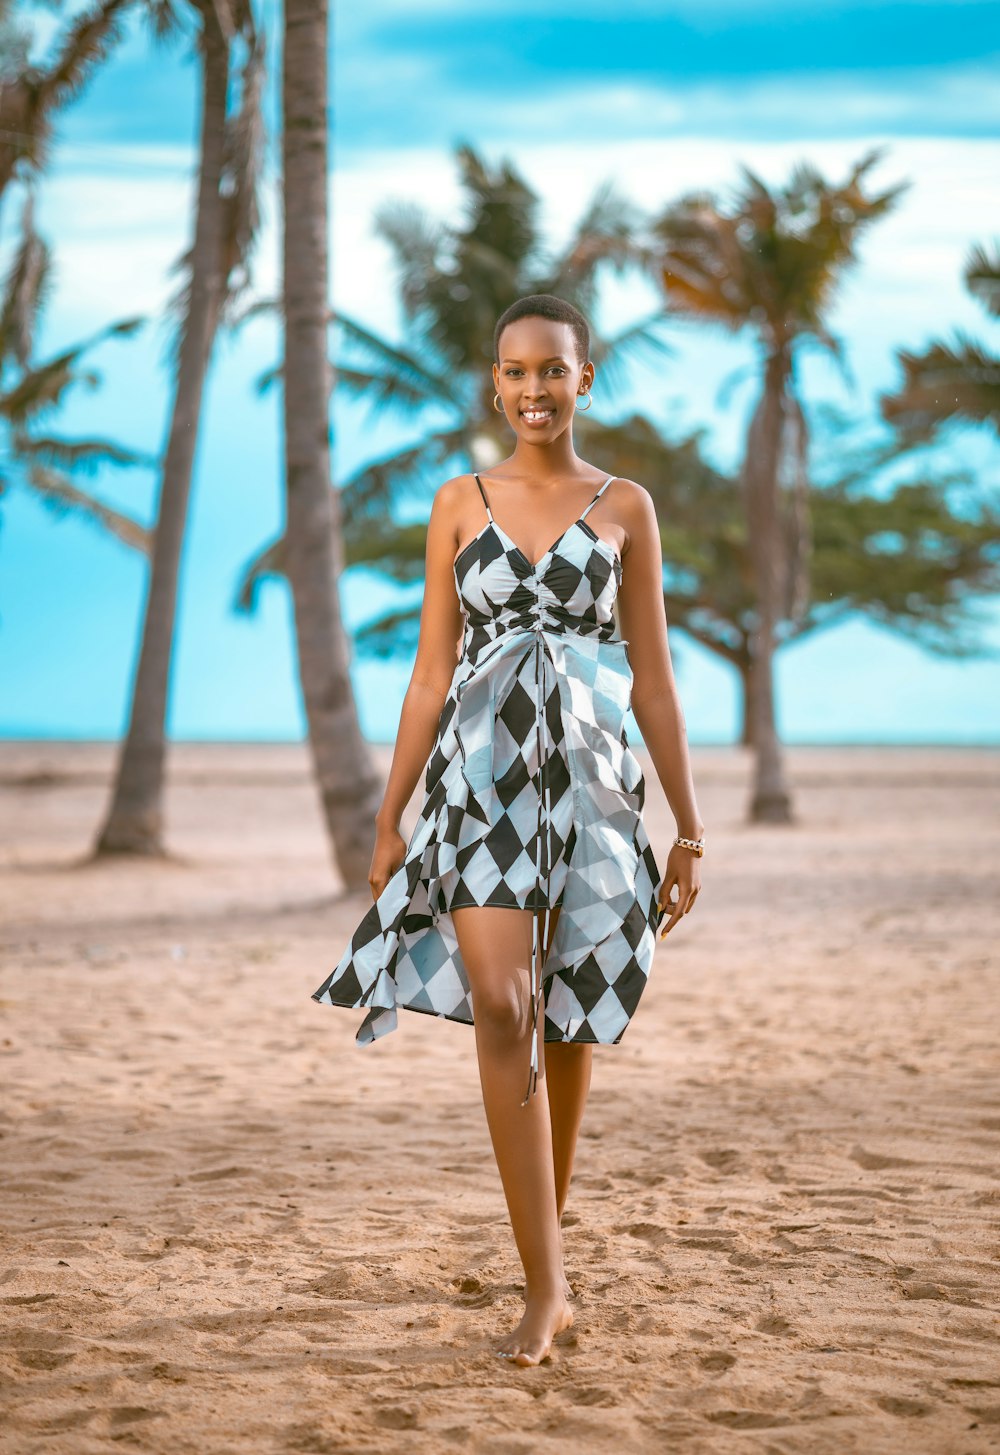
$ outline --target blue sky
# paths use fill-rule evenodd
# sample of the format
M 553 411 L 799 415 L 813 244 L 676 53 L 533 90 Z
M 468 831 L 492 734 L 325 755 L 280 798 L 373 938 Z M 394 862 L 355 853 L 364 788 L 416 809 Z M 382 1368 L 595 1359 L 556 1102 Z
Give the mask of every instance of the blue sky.
M 895 4 L 551 3 L 477 12 L 452 0 L 378 0 L 364 8 L 338 8 L 334 24 L 331 205 L 334 301 L 392 337 L 401 333 L 390 255 L 371 229 L 372 211 L 387 198 L 407 198 L 448 219 L 460 206 L 452 147 L 466 140 L 492 161 L 508 156 L 540 195 L 545 228 L 557 247 L 600 182 L 611 176 L 635 203 L 652 210 L 695 186 L 726 191 L 745 162 L 776 183 L 803 157 L 837 178 L 872 144 L 887 148 L 873 181 L 912 183 L 896 212 L 871 233 L 834 306 L 833 328 L 845 340 L 855 382 L 852 390 L 818 357 L 805 364 L 806 398 L 871 418 L 877 393 L 896 382 L 895 350 L 962 327 L 984 339 L 997 333 L 963 291 L 959 275 L 970 242 L 994 235 L 1000 155 L 1000 6 L 979 0 Z M 54 347 L 133 311 L 155 316 L 174 285 L 168 271 L 187 243 L 194 154 L 196 77 L 185 47 L 154 48 L 137 26 L 82 98 L 64 114 L 40 201 L 40 222 L 56 247 L 57 277 L 42 344 Z M 252 381 L 277 355 L 275 326 L 263 320 L 220 342 L 210 381 L 185 563 L 169 729 L 178 737 L 299 738 L 302 729 L 285 590 L 269 585 L 253 619 L 229 609 L 239 568 L 281 525 L 277 397 L 256 398 Z M 84 522 L 57 518 L 17 487 L 0 506 L 0 735 L 115 737 L 124 727 L 143 591 L 143 562 Z M 779 662 L 780 724 L 795 741 L 997 741 L 1000 737 L 1000 667 L 996 661 L 946 662 L 859 620 L 791 649 Z M 606 419 L 640 406 L 671 430 L 705 426 L 711 455 L 725 467 L 736 462 L 754 387 L 748 381 L 721 404 L 720 383 L 753 355 L 746 343 L 690 328 L 673 329 L 674 358 L 635 374 L 616 397 L 595 388 L 595 406 Z M 161 448 L 169 397 L 164 326 L 153 324 L 140 339 L 100 349 L 101 389 L 75 398 L 65 415 L 66 430 L 105 431 L 151 452 Z M 676 631 L 671 640 L 692 741 L 726 742 L 735 734 L 736 692 L 730 673 Z M 363 726 L 372 738 L 392 738 L 410 664 L 355 660 L 354 671 Z M 416 426 L 370 419 L 362 409 L 338 404 L 335 416 L 335 475 L 412 437 Z M 937 450 L 941 464 L 964 464 L 995 485 L 1000 449 L 981 432 L 953 431 Z M 598 322 L 613 329 L 648 311 L 657 299 L 643 279 L 608 280 Z M 93 490 L 150 518 L 154 481 L 147 472 L 98 475 Z M 257 264 L 257 291 L 269 296 L 276 281 L 276 207 L 272 188 Z M 384 584 L 353 572 L 343 584 L 347 619 L 358 621 L 384 596 Z M 1000 614 L 990 604 L 985 635 L 1000 651 Z M 13 211 L 0 215 L 0 260 L 7 255 Z M 55 22 L 39 11 L 40 35 Z

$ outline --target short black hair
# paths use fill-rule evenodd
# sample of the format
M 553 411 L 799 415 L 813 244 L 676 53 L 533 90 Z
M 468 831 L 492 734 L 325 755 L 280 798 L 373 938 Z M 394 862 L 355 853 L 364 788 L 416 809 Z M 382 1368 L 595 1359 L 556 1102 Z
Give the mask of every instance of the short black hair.
M 569 324 L 573 332 L 579 361 L 584 364 L 589 359 L 590 347 L 590 330 L 586 318 L 573 304 L 551 294 L 531 294 L 518 299 L 502 313 L 496 324 L 494 334 L 494 359 L 499 364 L 499 343 L 502 332 L 510 324 L 524 317 L 542 317 L 555 321 Z

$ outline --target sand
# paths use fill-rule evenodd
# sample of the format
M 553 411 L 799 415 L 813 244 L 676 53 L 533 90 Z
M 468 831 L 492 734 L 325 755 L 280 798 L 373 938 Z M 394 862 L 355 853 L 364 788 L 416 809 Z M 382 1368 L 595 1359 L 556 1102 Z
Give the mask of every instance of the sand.
M 650 985 L 620 1046 L 600 1048 L 564 1231 L 577 1320 L 539 1369 L 514 1369 L 494 1356 L 491 1341 L 518 1319 L 520 1275 L 482 1110 L 471 1029 L 404 1012 L 397 1033 L 365 1049 L 352 1039 L 363 1014 L 315 1004 L 309 996 L 338 958 L 366 903 L 337 893 L 301 748 L 185 746 L 174 751 L 168 805 L 172 862 L 88 865 L 85 854 L 106 799 L 111 750 L 103 745 L 0 745 L 1 1169 L 0 1356 L 5 1452 L 311 1452 L 755 1452 L 975 1454 L 1000 1447 L 1000 1099 L 997 1044 L 1000 905 L 1000 754 L 989 750 L 793 749 L 788 755 L 800 821 L 787 829 L 744 824 L 749 762 L 742 750 L 695 749 L 695 771 L 709 842 L 699 906 L 658 949 Z M 658 786 L 650 782 L 647 824 L 662 864 L 672 827 Z

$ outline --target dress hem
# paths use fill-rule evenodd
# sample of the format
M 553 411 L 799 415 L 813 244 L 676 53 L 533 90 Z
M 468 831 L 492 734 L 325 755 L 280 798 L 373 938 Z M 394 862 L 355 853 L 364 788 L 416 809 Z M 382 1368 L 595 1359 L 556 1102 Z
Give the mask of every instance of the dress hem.
M 552 1024 L 547 1018 L 545 1035 L 541 1038 L 549 1044 L 619 1045 L 627 1025 L 614 1040 L 602 1040 L 595 1036 L 566 1035 L 550 1035 L 547 1028 Z M 419 1006 L 397 1001 L 394 1008 L 449 1021 L 474 1028 L 474 1021 L 464 1017 Z M 355 1010 L 364 1010 L 371 1007 L 329 999 L 326 994 L 313 993 L 310 998 L 318 1003 L 331 1005 L 339 1008 Z M 369 1041 L 358 1041 L 359 1045 L 375 1044 L 380 1037 L 376 1037 Z

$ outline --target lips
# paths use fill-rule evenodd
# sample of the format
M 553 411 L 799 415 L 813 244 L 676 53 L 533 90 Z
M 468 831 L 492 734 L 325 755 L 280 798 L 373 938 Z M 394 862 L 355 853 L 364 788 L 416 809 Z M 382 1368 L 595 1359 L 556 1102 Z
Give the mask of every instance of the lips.
M 527 425 L 538 427 L 542 426 L 554 417 L 555 412 L 554 408 L 530 408 L 520 410 L 521 417 Z

